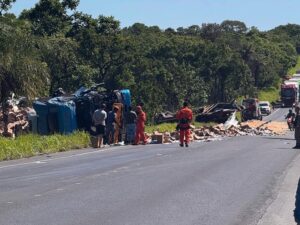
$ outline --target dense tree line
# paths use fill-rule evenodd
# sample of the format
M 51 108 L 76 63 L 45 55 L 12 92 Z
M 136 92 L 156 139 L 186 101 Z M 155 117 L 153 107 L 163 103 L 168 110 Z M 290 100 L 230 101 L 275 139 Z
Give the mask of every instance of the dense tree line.
M 6 98 L 10 92 L 31 97 L 48 95 L 59 87 L 63 87 L 67 92 L 72 92 L 81 86 L 104 82 L 107 89 L 129 88 L 132 92 L 135 102 L 141 101 L 145 103 L 146 110 L 152 114 L 163 109 L 174 110 L 181 104 L 184 99 L 188 99 L 192 105 L 197 106 L 218 101 L 229 101 L 240 96 L 255 96 L 258 90 L 270 87 L 277 87 L 281 79 L 296 62 L 298 53 L 300 53 L 300 26 L 296 25 L 281 26 L 267 32 L 261 32 L 254 27 L 249 28 L 241 21 L 225 21 L 220 24 L 210 24 L 194 25 L 187 28 L 180 27 L 176 29 L 170 28 L 163 30 L 156 26 L 148 26 L 138 23 L 122 29 L 119 22 L 112 17 L 107 17 L 100 15 L 97 19 L 76 10 L 80 0 L 40 0 L 32 9 L 23 11 L 18 18 L 14 14 L 5 13 L 16 0 L 0 0 L 0 100 Z

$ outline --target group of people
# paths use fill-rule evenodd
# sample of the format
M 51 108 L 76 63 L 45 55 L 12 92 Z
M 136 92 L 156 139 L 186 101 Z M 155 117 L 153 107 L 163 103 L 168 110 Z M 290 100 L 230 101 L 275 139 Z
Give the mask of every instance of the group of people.
M 106 144 L 110 145 L 113 144 L 118 144 L 121 138 L 121 130 L 124 123 L 125 127 L 125 144 L 130 144 L 137 145 L 141 143 L 143 144 L 147 144 L 147 139 L 145 134 L 145 130 L 146 114 L 143 110 L 141 105 L 138 105 L 134 111 L 130 106 L 122 116 L 122 105 L 113 105 L 112 110 L 107 113 L 107 108 L 105 104 L 102 104 L 99 108 L 94 111 L 92 118 L 95 129 L 94 134 L 97 138 L 97 142 L 95 147 L 102 147 Z M 183 107 L 177 112 L 176 117 L 178 121 L 177 129 L 180 133 L 180 147 L 189 147 L 190 137 L 190 125 L 192 121 L 193 115 L 192 110 L 188 107 L 188 103 L 184 101 Z
M 107 108 L 105 104 L 102 104 L 99 108 L 94 111 L 92 118 L 95 129 L 94 135 L 97 137 L 97 143 L 95 147 L 102 147 L 106 144 L 110 145 L 114 144 L 118 144 L 121 139 L 121 130 L 124 123 L 125 125 L 126 134 L 125 137 L 125 143 L 137 145 L 141 143 L 146 144 L 147 142 L 145 132 L 146 113 L 143 111 L 142 106 L 137 106 L 135 112 L 130 106 L 123 116 L 122 104 L 117 105 L 113 105 L 112 110 L 107 113 Z
M 107 115 L 106 110 L 106 105 L 102 104 L 100 108 L 95 111 L 93 115 L 93 121 L 96 128 L 96 133 L 98 140 L 97 146 L 102 148 L 103 144 L 103 139 L 107 144 L 118 143 L 119 139 L 120 131 L 122 125 L 121 116 L 121 108 L 118 106 L 114 106 L 112 111 L 110 111 Z M 147 142 L 145 135 L 145 131 L 146 113 L 143 111 L 142 106 L 137 106 L 135 112 L 130 106 L 124 116 L 126 133 L 125 142 L 128 144 L 132 144 L 137 145 L 141 143 L 146 144 Z M 178 121 L 177 129 L 180 133 L 180 147 L 189 146 L 190 138 L 190 127 L 193 117 L 192 110 L 188 107 L 188 103 L 184 101 L 183 107 L 177 112 L 176 117 Z M 295 132 L 296 146 L 293 148 L 300 148 L 300 107 L 296 105 L 295 110 L 295 114 L 291 109 L 285 118 L 288 119 L 288 124 L 292 122 Z M 295 221 L 300 225 L 300 181 L 299 179 L 298 189 L 296 195 L 296 207 L 294 211 Z

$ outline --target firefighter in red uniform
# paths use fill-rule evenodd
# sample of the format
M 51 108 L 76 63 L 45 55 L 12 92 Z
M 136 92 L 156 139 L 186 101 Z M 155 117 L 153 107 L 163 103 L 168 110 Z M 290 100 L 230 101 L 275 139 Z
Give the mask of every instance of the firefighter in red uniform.
M 192 120 L 193 116 L 192 110 L 189 108 L 188 107 L 188 103 L 186 102 L 184 102 L 183 107 L 177 112 L 176 117 L 176 118 L 179 122 L 178 127 L 180 131 L 180 146 L 183 147 L 185 142 L 185 146 L 187 147 L 189 146 L 190 136 L 190 124 Z
M 146 113 L 143 111 L 141 106 L 137 106 L 136 110 L 138 117 L 137 115 L 136 128 L 135 143 L 133 144 L 137 145 L 141 142 L 139 141 L 143 141 L 143 144 L 146 144 L 147 142 L 145 135 L 145 127 L 146 117 Z

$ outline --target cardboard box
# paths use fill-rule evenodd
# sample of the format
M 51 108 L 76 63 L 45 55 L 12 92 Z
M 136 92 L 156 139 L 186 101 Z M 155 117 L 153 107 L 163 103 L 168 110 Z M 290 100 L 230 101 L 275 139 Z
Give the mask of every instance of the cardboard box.
M 163 144 L 164 142 L 164 135 L 162 134 L 154 134 L 150 137 L 152 138 L 152 142 L 154 142 L 158 144 Z

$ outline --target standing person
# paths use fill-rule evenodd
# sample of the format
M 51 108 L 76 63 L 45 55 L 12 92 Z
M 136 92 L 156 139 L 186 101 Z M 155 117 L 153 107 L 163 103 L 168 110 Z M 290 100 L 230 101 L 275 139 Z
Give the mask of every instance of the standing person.
M 113 111 L 114 109 L 114 118 L 115 116 L 114 123 L 114 143 L 115 145 L 119 143 L 119 137 L 121 125 L 121 115 L 120 108 L 118 106 L 114 106 Z
M 145 135 L 145 127 L 146 117 L 146 113 L 143 111 L 141 106 L 137 106 L 136 110 L 137 114 L 136 126 L 135 143 L 133 144 L 137 145 L 141 142 L 139 141 L 143 141 L 143 144 L 147 144 L 147 141 Z
M 300 113 L 299 115 L 300 111 L 300 107 L 298 106 L 296 106 L 295 109 L 296 114 L 294 122 L 295 136 L 296 142 L 296 146 L 293 148 L 297 149 L 300 149 Z
M 114 132 L 114 128 L 115 114 L 113 110 L 110 110 L 107 117 L 107 122 L 106 120 L 107 124 L 106 135 L 107 144 L 110 145 L 113 143 Z
M 125 139 L 127 144 L 133 144 L 135 140 L 136 126 L 137 115 L 135 111 L 134 110 L 133 111 L 131 106 L 128 107 L 128 111 L 125 115 L 126 133 L 126 139 Z
M 97 146 L 98 148 L 103 146 L 103 138 L 105 134 L 105 125 L 106 125 L 105 121 L 107 117 L 107 114 L 105 110 L 106 106 L 107 105 L 103 104 L 93 113 L 93 117 L 92 117 L 94 125 L 96 126 L 97 144 Z
M 188 103 L 186 102 L 183 103 L 183 108 L 182 108 L 177 112 L 176 117 L 176 118 L 179 122 L 178 127 L 180 131 L 180 146 L 183 147 L 185 142 L 185 144 L 186 148 L 187 147 L 189 146 L 190 138 L 190 124 L 192 120 L 193 116 L 192 110 L 189 108 L 188 107 Z
M 298 186 L 296 194 L 296 198 L 295 207 L 294 214 L 295 222 L 299 225 L 300 225 L 300 180 L 299 178 Z
M 295 112 L 294 114 L 291 108 L 289 111 L 289 112 L 285 118 L 286 120 L 287 118 L 287 123 L 290 130 L 293 130 L 293 126 L 295 118 Z

